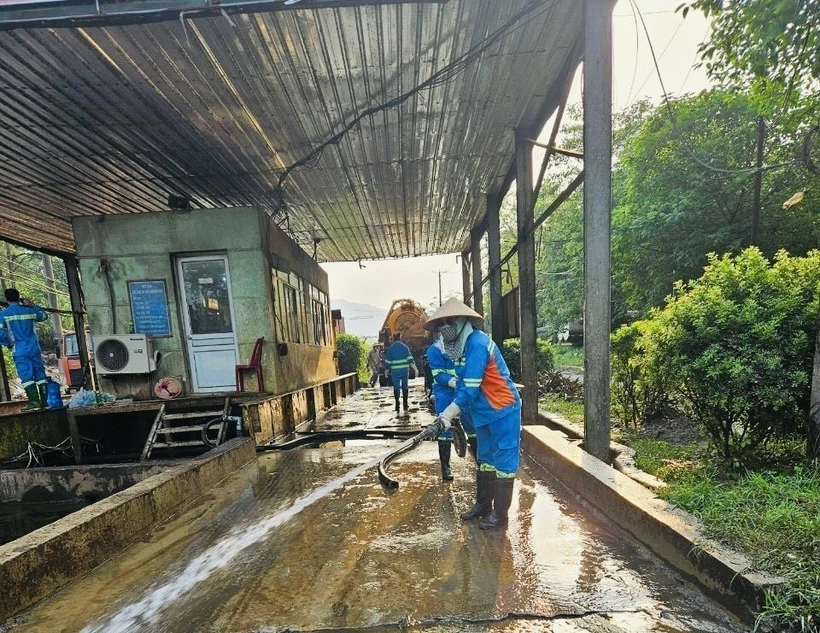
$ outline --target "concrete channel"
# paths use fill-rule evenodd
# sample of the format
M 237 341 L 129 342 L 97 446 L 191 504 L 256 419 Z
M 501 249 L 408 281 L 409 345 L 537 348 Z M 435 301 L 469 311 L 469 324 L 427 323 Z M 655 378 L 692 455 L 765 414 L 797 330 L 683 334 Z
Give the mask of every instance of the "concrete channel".
M 676 632 L 733 633 L 750 629 L 686 578 L 565 487 L 528 454 L 516 486 L 509 528 L 504 532 L 484 532 L 460 521 L 457 515 L 473 501 L 473 464 L 454 456 L 455 482 L 441 482 L 436 446 L 428 441 L 395 462 L 389 472 L 402 483 L 392 494 L 380 487 L 373 464 L 394 441 L 367 440 L 285 452 L 264 452 L 126 549 L 52 596 L 0 626 L 3 633 L 66 632 L 269 633 L 291 631 L 387 631 L 394 630 L 527 632 L 531 631 L 623 633 Z M 365 389 L 328 414 L 317 425 L 322 428 L 421 426 L 432 419 L 416 386 L 409 414 L 397 417 L 392 410 L 392 394 L 386 389 Z

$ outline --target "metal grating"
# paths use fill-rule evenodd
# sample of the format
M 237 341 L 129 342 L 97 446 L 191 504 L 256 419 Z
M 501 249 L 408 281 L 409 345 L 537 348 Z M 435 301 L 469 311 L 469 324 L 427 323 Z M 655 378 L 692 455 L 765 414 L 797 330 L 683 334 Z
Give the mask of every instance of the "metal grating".
M 330 261 L 414 256 L 463 250 L 471 228 L 483 218 L 486 194 L 498 192 L 513 160 L 513 127 L 541 124 L 556 104 L 565 78 L 579 63 L 582 4 L 576 0 L 451 0 L 440 4 L 418 3 L 245 13 L 116 26 L 73 28 L 18 28 L 0 31 L 0 235 L 31 246 L 62 252 L 74 252 L 69 217 L 77 215 L 165 211 L 169 192 L 188 196 L 195 207 L 255 206 L 275 213 L 283 196 L 288 214 L 278 218 L 302 244 L 320 238 L 319 259 Z M 290 172 L 281 192 L 277 187 L 282 170 L 310 153 L 364 111 L 407 93 L 478 45 L 510 21 L 506 33 L 446 82 L 418 92 L 396 107 L 366 117 L 315 162 Z

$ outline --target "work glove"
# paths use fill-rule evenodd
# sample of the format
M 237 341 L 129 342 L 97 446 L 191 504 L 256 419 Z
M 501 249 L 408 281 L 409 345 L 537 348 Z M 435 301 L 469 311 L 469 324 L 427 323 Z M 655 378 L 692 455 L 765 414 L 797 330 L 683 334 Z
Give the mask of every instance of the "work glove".
M 466 434 L 463 429 L 460 420 L 456 420 L 452 425 L 453 435 L 453 445 L 458 456 L 462 458 L 465 457 L 467 450 L 467 439 Z
M 448 405 L 441 413 L 437 419 L 444 421 L 444 430 L 448 430 L 452 427 L 453 421 L 461 412 L 460 407 L 454 402 Z
M 448 382 L 448 386 L 452 389 L 456 389 L 457 385 L 457 381 L 456 377 L 451 377 L 449 381 Z

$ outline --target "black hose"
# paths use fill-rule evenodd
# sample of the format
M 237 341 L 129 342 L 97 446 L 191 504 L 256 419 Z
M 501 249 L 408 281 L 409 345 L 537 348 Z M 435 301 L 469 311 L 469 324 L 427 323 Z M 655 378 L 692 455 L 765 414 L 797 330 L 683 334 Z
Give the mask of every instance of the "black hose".
M 298 438 L 279 444 L 260 445 L 256 447 L 257 452 L 289 450 L 305 446 L 317 445 L 327 441 L 357 439 L 389 439 L 404 438 L 418 434 L 417 429 L 399 430 L 353 429 L 346 430 L 310 433 Z
M 417 447 L 423 440 L 436 438 L 445 430 L 443 423 L 438 421 L 431 424 L 418 434 L 410 438 L 384 456 L 380 461 L 378 467 L 378 475 L 380 483 L 387 489 L 396 490 L 399 486 L 399 482 L 388 475 L 386 471 L 388 466 L 396 457 Z
M 420 443 L 421 439 L 417 436 L 408 439 L 381 459 L 378 466 L 378 477 L 381 485 L 388 489 L 394 490 L 398 488 L 399 484 L 398 480 L 394 479 L 387 474 L 386 470 L 389 464 L 398 456 L 413 449 Z
M 213 440 L 207 435 L 212 425 L 219 423 L 226 423 L 229 421 L 224 417 L 219 417 L 210 420 L 202 427 L 201 432 L 201 437 L 203 442 L 206 446 L 215 447 L 218 445 L 218 440 Z

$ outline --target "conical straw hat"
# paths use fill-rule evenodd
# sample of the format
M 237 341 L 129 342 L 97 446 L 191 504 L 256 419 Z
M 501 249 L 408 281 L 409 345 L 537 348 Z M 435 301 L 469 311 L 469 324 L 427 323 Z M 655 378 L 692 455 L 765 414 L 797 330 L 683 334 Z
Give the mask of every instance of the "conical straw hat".
M 452 297 L 439 307 L 433 315 L 425 322 L 424 327 L 429 330 L 435 329 L 438 325 L 437 321 L 450 317 L 455 317 L 464 316 L 470 321 L 473 326 L 479 328 L 483 326 L 484 318 L 475 311 L 456 298 Z

